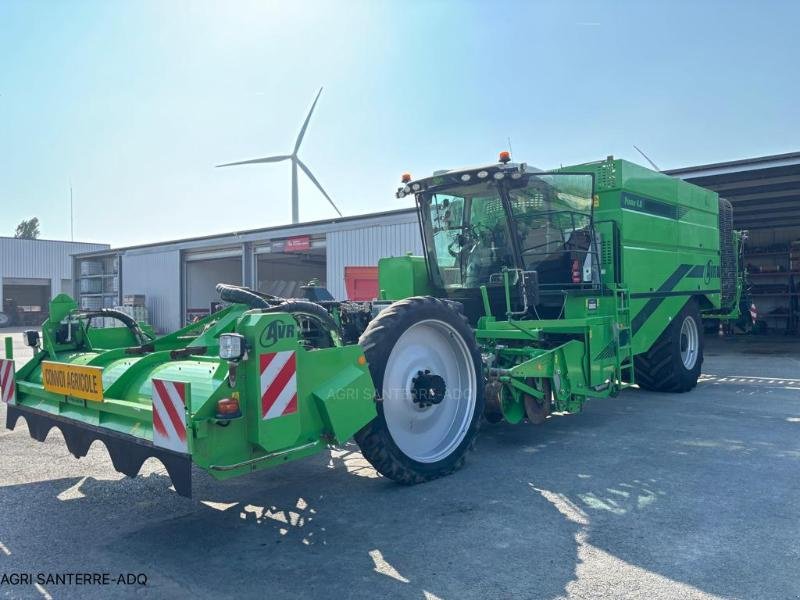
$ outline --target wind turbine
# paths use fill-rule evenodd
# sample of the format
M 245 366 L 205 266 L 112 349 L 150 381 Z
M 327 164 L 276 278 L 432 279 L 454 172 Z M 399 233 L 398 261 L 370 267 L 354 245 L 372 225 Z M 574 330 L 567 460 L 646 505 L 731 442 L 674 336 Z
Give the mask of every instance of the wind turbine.
M 648 161 L 655 171 L 661 171 L 657 165 L 639 148 L 634 143 L 633 147 Z
M 308 126 L 311 117 L 322 91 L 321 87 L 313 102 L 296 140 L 292 153 L 287 155 L 279 155 L 267 157 L 217 165 L 217 167 L 224 167 L 249 164 L 272 163 L 290 160 L 292 164 L 292 223 L 299 223 L 299 218 L 298 169 L 298 166 L 319 190 L 332 206 L 339 216 L 343 216 L 341 212 L 307 166 L 303 162 L 298 156 L 298 152 Z

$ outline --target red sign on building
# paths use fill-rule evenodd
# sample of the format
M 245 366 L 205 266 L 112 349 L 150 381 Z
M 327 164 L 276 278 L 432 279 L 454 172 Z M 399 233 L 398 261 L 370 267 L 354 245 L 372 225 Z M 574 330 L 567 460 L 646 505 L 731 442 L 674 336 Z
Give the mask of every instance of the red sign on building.
M 297 237 L 287 238 L 284 245 L 284 252 L 297 252 L 310 250 L 311 246 L 311 241 L 310 236 L 295 236 Z

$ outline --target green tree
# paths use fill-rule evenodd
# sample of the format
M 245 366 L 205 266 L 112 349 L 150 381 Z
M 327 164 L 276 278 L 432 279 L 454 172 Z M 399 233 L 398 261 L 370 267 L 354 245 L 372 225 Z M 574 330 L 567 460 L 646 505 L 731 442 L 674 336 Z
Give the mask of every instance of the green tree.
M 34 217 L 28 220 L 24 220 L 16 227 L 15 238 L 24 239 L 36 239 L 40 236 L 39 221 L 38 217 Z

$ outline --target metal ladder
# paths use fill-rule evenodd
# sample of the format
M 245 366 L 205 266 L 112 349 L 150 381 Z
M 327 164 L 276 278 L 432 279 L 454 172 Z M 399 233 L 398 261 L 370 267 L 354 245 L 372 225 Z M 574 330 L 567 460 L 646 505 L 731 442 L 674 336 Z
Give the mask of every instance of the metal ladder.
M 616 382 L 620 390 L 631 386 L 635 383 L 634 366 L 634 358 L 632 346 L 631 312 L 629 291 L 624 287 L 615 287 L 614 291 L 615 303 L 615 327 L 617 331 L 617 351 L 615 355 L 615 374 Z

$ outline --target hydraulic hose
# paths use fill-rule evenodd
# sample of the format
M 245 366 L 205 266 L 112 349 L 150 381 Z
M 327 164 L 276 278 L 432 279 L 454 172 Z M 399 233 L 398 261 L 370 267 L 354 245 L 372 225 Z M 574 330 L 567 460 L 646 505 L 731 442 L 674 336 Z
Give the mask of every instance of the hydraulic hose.
M 338 345 L 342 337 L 342 330 L 328 311 L 322 305 L 303 299 L 286 299 L 260 293 L 244 287 L 221 283 L 216 286 L 220 299 L 227 302 L 244 304 L 261 312 L 284 312 L 292 314 L 295 318 L 302 316 L 312 319 L 329 336 L 331 345 Z
M 278 298 L 260 294 L 253 291 L 247 288 L 226 284 L 220 283 L 215 286 L 221 300 L 228 302 L 245 304 L 250 307 L 262 309 L 271 307 L 270 298 L 273 298 L 278 301 L 283 300 Z
M 139 343 L 144 345 L 151 341 L 154 337 L 144 332 L 141 328 L 136 320 L 126 313 L 112 309 L 99 309 L 88 311 L 77 311 L 75 314 L 79 316 L 88 317 L 90 325 L 93 317 L 109 317 L 114 318 L 120 321 L 132 332 Z
M 342 337 L 342 330 L 327 310 L 322 306 L 318 304 L 307 300 L 299 299 L 291 299 L 270 307 L 261 309 L 260 312 L 270 313 L 271 312 L 284 312 L 289 313 L 296 317 L 303 316 L 310 318 L 316 322 L 323 330 L 328 332 L 332 345 L 338 345 Z

